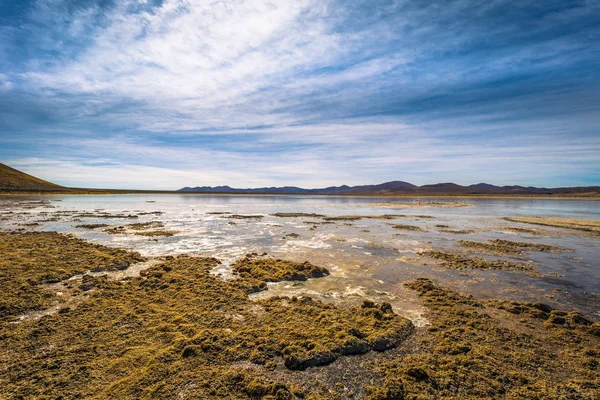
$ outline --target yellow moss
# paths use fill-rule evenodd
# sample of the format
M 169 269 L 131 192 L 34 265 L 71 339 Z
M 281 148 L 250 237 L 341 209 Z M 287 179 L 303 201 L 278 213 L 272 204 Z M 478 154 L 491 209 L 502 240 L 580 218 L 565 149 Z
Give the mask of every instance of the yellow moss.
M 288 280 L 298 280 L 303 281 L 309 278 L 317 278 L 329 275 L 329 271 L 325 268 L 316 266 L 308 262 L 300 263 L 266 257 L 265 255 L 259 256 L 256 252 L 248 255 L 234 264 L 234 271 L 242 277 L 255 279 L 266 282 L 274 282 Z
M 304 369 L 327 364 L 342 356 L 365 353 L 371 350 L 381 351 L 399 346 L 413 331 L 411 322 L 392 313 L 390 305 L 367 303 L 364 307 L 347 310 L 306 298 L 297 299 L 273 298 L 253 303 L 246 297 L 260 281 L 251 275 L 226 282 L 217 279 L 209 273 L 218 263 L 217 259 L 179 256 L 142 272 L 141 276 L 124 282 L 102 280 L 89 295 L 89 299 L 73 310 L 44 317 L 36 322 L 0 325 L 3 355 L 0 367 L 0 396 L 98 398 L 175 398 L 183 391 L 189 398 L 299 398 L 301 391 L 296 387 L 265 376 L 275 365 L 291 369 Z M 272 260 L 278 265 L 301 267 L 305 265 Z M 254 369 L 239 368 L 245 363 L 253 363 Z
M 420 337 L 417 352 L 377 365 L 385 380 L 384 385 L 369 389 L 369 399 L 478 399 L 482 398 L 505 399 L 559 399 L 572 398 L 591 399 L 600 398 L 600 375 L 597 370 L 600 354 L 597 350 L 600 346 L 600 338 L 594 335 L 591 322 L 580 314 L 559 312 L 539 303 L 521 303 L 495 300 L 483 303 L 469 295 L 462 295 L 439 286 L 427 279 L 416 279 L 406 285 L 418 293 L 429 310 L 430 327 L 427 334 Z M 556 323 L 556 317 L 563 317 L 565 322 Z
M 95 271 L 121 269 L 127 268 L 130 264 L 145 260 L 137 253 L 96 245 L 73 237 L 52 232 L 34 232 L 28 233 L 0 232 L 0 285 L 2 292 L 0 299 L 0 319 L 5 319 L 30 310 L 36 310 L 47 307 L 58 300 L 54 293 L 43 289 L 38 285 L 64 280 L 74 275 L 83 273 L 89 270 Z

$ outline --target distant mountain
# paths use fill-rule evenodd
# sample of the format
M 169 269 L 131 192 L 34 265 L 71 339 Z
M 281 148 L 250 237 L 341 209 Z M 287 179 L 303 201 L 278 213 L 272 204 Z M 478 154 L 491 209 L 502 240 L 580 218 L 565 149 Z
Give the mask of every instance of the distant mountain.
M 66 188 L 43 180 L 17 170 L 0 163 L 0 191 L 64 191 Z
M 185 187 L 178 191 L 185 192 L 219 193 L 276 194 L 310 194 L 339 195 L 374 195 L 397 194 L 430 195 L 459 195 L 512 194 L 516 195 L 531 194 L 547 195 L 558 194 L 600 194 L 600 186 L 578 187 L 547 188 L 525 187 L 516 185 L 512 186 L 498 186 L 482 183 L 464 186 L 453 183 L 442 183 L 418 186 L 402 181 L 393 181 L 375 185 L 350 186 L 346 185 L 315 189 L 307 189 L 289 186 L 283 187 L 270 187 L 241 189 L 228 186 L 222 186 L 212 187 L 208 186 L 198 187 Z
M 349 186 L 345 185 L 314 189 L 307 189 L 293 186 L 253 188 L 241 189 L 228 186 L 218 186 L 186 187 L 179 190 L 179 192 L 260 194 L 307 194 L 330 195 L 392 195 L 396 194 L 415 195 L 490 195 L 494 194 L 519 195 L 535 194 L 540 195 L 553 195 L 600 194 L 600 186 L 578 187 L 548 188 L 525 187 L 516 185 L 512 186 L 497 186 L 484 183 L 480 183 L 468 186 L 463 186 L 453 183 L 442 183 L 418 186 L 402 181 L 393 181 L 375 185 Z M 0 192 L 25 191 L 101 193 L 117 193 L 154 192 L 150 191 L 97 189 L 66 188 L 27 174 L 0 163 Z
M 258 193 L 281 194 L 350 194 L 393 193 L 414 190 L 419 187 L 409 183 L 400 181 L 393 181 L 377 185 L 367 185 L 350 187 L 346 185 L 329 187 L 320 189 L 306 189 L 292 186 L 278 187 L 247 188 L 245 189 L 232 188 L 229 186 L 220 186 L 212 187 L 208 186 L 196 187 L 186 187 L 179 190 L 185 192 L 225 193 Z

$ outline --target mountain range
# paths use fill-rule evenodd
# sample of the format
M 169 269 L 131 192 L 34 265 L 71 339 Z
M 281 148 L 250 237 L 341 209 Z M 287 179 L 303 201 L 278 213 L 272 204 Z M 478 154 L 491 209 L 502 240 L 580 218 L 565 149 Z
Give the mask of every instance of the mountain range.
M 454 183 L 442 183 L 419 186 L 404 181 L 392 181 L 375 185 L 349 186 L 345 185 L 314 189 L 308 189 L 292 186 L 239 189 L 228 186 L 221 186 L 185 187 L 176 192 L 199 193 L 276 194 L 305 194 L 328 195 L 473 195 L 600 195 L 600 186 L 548 188 L 544 188 L 517 186 L 498 186 L 482 183 L 466 186 L 459 185 Z M 19 191 L 34 192 L 101 193 L 150 192 L 175 193 L 171 191 L 148 191 L 70 188 L 60 186 L 25 173 L 0 163 L 0 192 L 12 192 Z
M 334 195 L 391 195 L 395 194 L 422 195 L 482 195 L 489 194 L 518 195 L 535 194 L 539 195 L 568 194 L 589 194 L 600 193 L 600 186 L 576 187 L 547 188 L 527 187 L 515 185 L 511 186 L 497 186 L 485 183 L 481 183 L 465 186 L 452 183 L 442 183 L 419 186 L 404 181 L 393 181 L 375 185 L 349 186 L 345 185 L 314 189 L 306 189 L 292 186 L 239 189 L 228 186 L 220 186 L 184 187 L 178 191 L 183 192 L 226 193 L 303 194 Z

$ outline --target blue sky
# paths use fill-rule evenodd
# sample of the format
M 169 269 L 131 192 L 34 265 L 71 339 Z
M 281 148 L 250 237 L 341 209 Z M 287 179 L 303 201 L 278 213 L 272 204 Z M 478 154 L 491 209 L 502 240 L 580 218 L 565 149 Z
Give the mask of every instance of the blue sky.
M 402 179 L 416 184 L 444 182 L 567 186 L 600 184 L 600 0 L 564 1 L 458 1 L 196 0 L 0 0 L 0 161 L 59 184 L 82 187 L 177 189 L 184 186 L 229 184 L 238 187 L 293 185 L 308 187 L 366 184 Z

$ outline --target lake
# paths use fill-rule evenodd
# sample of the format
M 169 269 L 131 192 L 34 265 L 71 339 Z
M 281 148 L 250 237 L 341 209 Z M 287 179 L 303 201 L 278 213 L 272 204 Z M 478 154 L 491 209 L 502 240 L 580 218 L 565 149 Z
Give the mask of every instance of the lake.
M 419 300 L 402 286 L 402 282 L 415 277 L 429 277 L 454 289 L 483 298 L 502 298 L 543 302 L 600 316 L 600 238 L 574 230 L 510 222 L 502 217 L 537 216 L 600 220 L 600 201 L 592 199 L 492 198 L 447 198 L 429 199 L 386 197 L 263 196 L 187 194 L 182 195 L 70 195 L 0 196 L 0 229 L 17 229 L 71 233 L 95 243 L 134 249 L 147 256 L 185 254 L 214 256 L 223 262 L 213 273 L 221 279 L 232 279 L 231 264 L 248 253 L 255 252 L 296 261 L 308 261 L 330 269 L 331 277 L 303 282 L 283 282 L 270 284 L 269 290 L 252 296 L 259 297 L 278 295 L 309 296 L 342 305 L 359 303 L 365 297 L 392 303 L 395 310 L 419 324 L 426 324 Z M 450 252 L 492 260 L 500 259 L 531 266 L 531 271 L 463 270 L 449 269 L 420 253 L 431 250 Z M 550 245 L 562 248 L 560 252 L 526 251 L 522 254 L 499 254 L 465 248 L 459 240 L 485 242 L 495 239 Z M 106 227 L 84 228 L 77 225 L 104 224 L 115 227 L 154 222 L 174 236 L 143 236 L 132 230 L 106 232 Z M 273 213 L 310 213 L 322 216 L 280 217 Z M 346 219 L 330 218 L 337 216 L 356 216 Z M 384 218 L 376 218 L 386 214 L 397 215 Z

